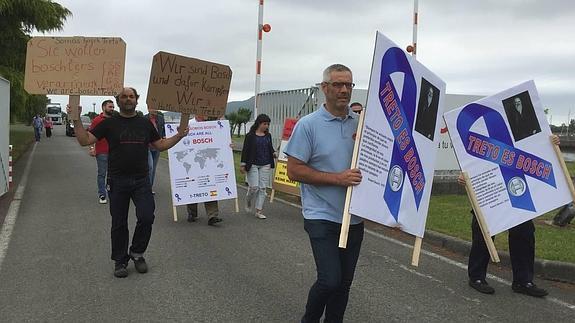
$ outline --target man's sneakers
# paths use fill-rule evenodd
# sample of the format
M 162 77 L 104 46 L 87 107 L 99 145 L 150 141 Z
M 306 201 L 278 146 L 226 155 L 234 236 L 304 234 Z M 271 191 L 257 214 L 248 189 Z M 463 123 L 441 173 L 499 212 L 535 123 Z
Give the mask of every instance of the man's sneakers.
M 262 213 L 258 211 L 255 213 L 255 217 L 259 219 L 266 219 L 266 216 Z
M 107 202 L 106 196 L 104 195 L 100 195 L 99 198 L 99 203 L 102 204 L 106 204 Z
M 216 216 L 217 217 L 213 217 L 209 218 L 208 223 L 208 225 L 213 226 L 217 224 L 218 223 L 223 221 L 222 219 Z
M 136 271 L 140 273 L 145 273 L 148 271 L 148 267 L 145 260 L 143 256 L 130 254 L 130 258 L 133 260 Z
M 514 282 L 512 285 L 512 289 L 514 292 L 523 294 L 535 297 L 545 297 L 549 293 L 544 289 L 538 287 L 534 284 L 532 282 L 524 283 L 523 284 Z M 487 294 L 492 294 L 496 291 L 484 280 L 469 280 L 469 286 L 482 293 Z
M 495 290 L 484 280 L 469 280 L 469 286 L 481 293 L 488 294 L 494 294 Z
M 115 263 L 114 276 L 118 278 L 124 278 L 128 276 L 127 263 L 128 262 L 120 262 L 116 261 Z
M 130 253 L 130 259 L 133 260 L 136 271 L 140 273 L 145 273 L 149 270 L 145 260 L 143 256 L 139 255 L 137 256 Z M 127 277 L 129 273 L 127 269 L 128 264 L 128 260 L 123 261 L 116 261 L 114 269 L 114 276 L 118 278 L 123 278 Z
M 512 289 L 514 292 L 524 294 L 535 297 L 543 297 L 549 294 L 548 293 L 545 289 L 543 289 L 536 286 L 536 285 L 531 282 L 525 283 L 523 284 L 514 282 L 512 285 Z

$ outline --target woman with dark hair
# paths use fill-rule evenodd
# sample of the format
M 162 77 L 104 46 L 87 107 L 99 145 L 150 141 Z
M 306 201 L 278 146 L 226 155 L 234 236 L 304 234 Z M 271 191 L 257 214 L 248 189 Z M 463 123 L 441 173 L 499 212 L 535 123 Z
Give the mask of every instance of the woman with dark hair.
M 275 156 L 271 136 L 268 130 L 271 119 L 266 114 L 259 114 L 256 119 L 245 138 L 242 151 L 240 171 L 246 175 L 249 188 L 246 197 L 246 212 L 251 212 L 254 205 L 255 207 L 255 216 L 260 219 L 264 219 L 267 217 L 262 213 L 263 205 L 266 195 L 266 189 L 269 183 L 271 170 L 274 166 L 274 158 Z

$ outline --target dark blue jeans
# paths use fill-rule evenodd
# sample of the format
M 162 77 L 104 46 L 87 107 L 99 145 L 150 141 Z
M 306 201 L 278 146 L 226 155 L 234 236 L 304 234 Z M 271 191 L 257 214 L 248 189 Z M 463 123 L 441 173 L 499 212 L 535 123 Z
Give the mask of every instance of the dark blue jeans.
M 41 136 L 42 128 L 38 128 L 34 127 L 35 139 L 36 141 L 40 141 Z
M 151 186 L 153 187 L 155 176 L 156 170 L 159 160 L 160 155 L 160 151 L 149 149 L 148 161 L 149 167 L 149 173 Z
M 96 155 L 97 167 L 97 177 L 98 195 L 106 197 L 106 177 L 108 165 L 108 154 L 98 154 Z
M 350 226 L 349 230 L 347 248 L 343 249 L 338 248 L 341 224 L 323 220 L 304 220 L 304 227 L 309 236 L 317 271 L 317 279 L 310 289 L 306 306 L 306 311 L 301 322 L 319 322 L 325 310 L 325 322 L 342 322 L 349 297 L 349 293 L 360 251 L 364 233 L 364 227 L 363 223 Z
M 146 251 L 151 235 L 154 218 L 155 203 L 148 176 L 135 177 L 127 176 L 110 176 L 108 179 L 108 194 L 110 205 L 110 212 L 112 219 L 111 235 L 112 251 L 111 258 L 118 262 L 126 262 L 129 260 L 128 251 L 129 235 L 128 224 L 128 217 L 130 200 L 135 204 L 137 221 L 130 248 L 130 252 L 138 254 L 142 254 Z

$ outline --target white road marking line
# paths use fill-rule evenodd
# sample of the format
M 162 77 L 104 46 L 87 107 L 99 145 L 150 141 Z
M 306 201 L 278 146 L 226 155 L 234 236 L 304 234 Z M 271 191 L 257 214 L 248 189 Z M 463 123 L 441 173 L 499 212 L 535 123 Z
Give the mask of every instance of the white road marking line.
M 29 155 L 27 163 L 25 167 L 23 175 L 15 193 L 14 198 L 10 204 L 8 211 L 0 232 L 0 272 L 1 272 L 4 259 L 10 242 L 12 233 L 15 225 L 16 219 L 18 215 L 21 202 L 26 186 L 32 162 L 33 156 L 37 145 L 37 141 L 32 148 L 32 150 Z
M 440 255 L 434 253 L 423 249 L 422 248 L 421 252 L 426 255 L 444 262 L 467 271 L 467 265 Z M 413 246 L 392 238 L 385 236 L 381 234 L 365 228 L 365 232 L 373 236 L 387 241 L 407 248 L 409 249 L 413 249 Z M 548 297 L 548 296 L 544 298 L 551 302 L 575 311 L 575 304 L 571 304 L 553 297 Z M 507 286 L 511 286 L 511 282 L 507 280 L 491 274 L 488 274 L 487 277 L 492 280 L 496 281 Z M 275 198 L 274 201 L 276 200 L 284 204 L 292 206 L 301 210 L 301 206 L 281 199 L 279 198 Z

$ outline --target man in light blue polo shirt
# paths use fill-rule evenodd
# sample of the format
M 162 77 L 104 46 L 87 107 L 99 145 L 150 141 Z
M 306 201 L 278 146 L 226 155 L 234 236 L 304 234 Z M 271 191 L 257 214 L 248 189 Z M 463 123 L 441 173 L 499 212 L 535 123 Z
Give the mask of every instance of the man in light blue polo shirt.
M 358 115 L 348 107 L 354 85 L 351 70 L 344 65 L 334 64 L 324 70 L 321 86 L 327 101 L 314 112 L 304 117 L 298 121 L 285 151 L 288 156 L 288 177 L 301 183 L 302 209 L 304 220 L 304 227 L 309 236 L 317 271 L 317 280 L 310 289 L 302 322 L 319 322 L 325 310 L 325 322 L 342 322 L 347 304 L 351 285 L 363 238 L 364 228 L 360 218 L 352 216 L 346 249 L 339 249 L 338 245 L 347 186 L 359 185 L 362 178 L 359 169 L 350 169 L 355 137 L 358 124 Z

